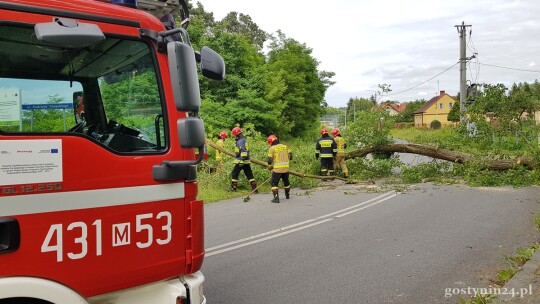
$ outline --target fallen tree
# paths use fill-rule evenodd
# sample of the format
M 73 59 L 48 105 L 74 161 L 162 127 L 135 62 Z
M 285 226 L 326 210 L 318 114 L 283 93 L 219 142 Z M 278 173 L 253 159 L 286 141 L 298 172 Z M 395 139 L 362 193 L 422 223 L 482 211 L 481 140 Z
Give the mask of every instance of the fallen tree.
M 480 163 L 480 169 L 499 170 L 506 170 L 522 166 L 530 170 L 538 167 L 538 163 L 533 158 L 526 156 L 522 156 L 511 159 L 482 159 L 466 153 L 437 148 L 432 146 L 413 144 L 388 144 L 375 147 L 366 147 L 347 153 L 346 159 L 350 159 L 360 157 L 364 157 L 369 154 L 378 152 L 397 153 L 408 153 L 417 154 L 461 164 L 476 162 Z
M 533 158 L 526 156 L 522 156 L 509 159 L 483 159 L 467 153 L 438 148 L 432 146 L 413 144 L 388 144 L 374 147 L 365 147 L 350 152 L 346 154 L 346 159 L 351 159 L 360 157 L 364 157 L 371 153 L 408 153 L 426 156 L 455 163 L 464 164 L 475 162 L 478 163 L 481 169 L 500 171 L 512 169 L 521 166 L 527 169 L 531 170 L 540 166 Z M 208 140 L 206 140 L 207 145 L 229 156 L 234 157 L 233 153 L 223 148 Z M 328 178 L 327 177 L 291 171 L 290 174 L 301 177 L 306 177 L 320 179 Z M 265 162 L 252 158 L 251 162 L 267 168 L 270 166 Z M 335 176 L 334 178 L 346 181 L 350 180 Z

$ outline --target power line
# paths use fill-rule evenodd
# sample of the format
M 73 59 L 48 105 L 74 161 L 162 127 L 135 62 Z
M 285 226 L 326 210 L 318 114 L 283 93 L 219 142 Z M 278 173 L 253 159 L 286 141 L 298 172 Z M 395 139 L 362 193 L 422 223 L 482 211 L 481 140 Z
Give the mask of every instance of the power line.
M 522 69 L 507 67 L 495 65 L 488 64 L 482 63 L 478 63 L 481 65 L 483 65 L 493 67 L 505 69 L 520 71 L 529 72 L 540 73 L 540 71 L 536 70 L 532 70 Z
M 459 61 L 455 63 L 455 64 L 444 70 L 438 74 L 419 84 L 405 90 L 395 93 L 384 95 L 383 95 L 380 97 L 392 96 L 396 95 L 409 91 L 422 85 L 430 81 L 444 73 L 448 71 L 454 67 L 459 63 Z

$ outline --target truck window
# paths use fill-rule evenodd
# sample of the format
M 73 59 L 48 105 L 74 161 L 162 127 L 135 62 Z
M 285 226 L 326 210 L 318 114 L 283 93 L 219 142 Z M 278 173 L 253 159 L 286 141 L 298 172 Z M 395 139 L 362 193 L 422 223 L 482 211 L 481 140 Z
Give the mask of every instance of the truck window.
M 4 59 L 0 69 L 0 133 L 33 133 L 37 135 L 47 135 L 51 133 L 67 133 L 78 136 L 83 136 L 114 151 L 122 153 L 152 153 L 163 151 L 167 146 L 164 115 L 165 113 L 156 70 L 156 62 L 151 49 L 145 42 L 114 37 L 84 48 L 69 48 L 45 43 L 36 39 L 33 28 L 8 25 L 0 27 L 0 56 Z

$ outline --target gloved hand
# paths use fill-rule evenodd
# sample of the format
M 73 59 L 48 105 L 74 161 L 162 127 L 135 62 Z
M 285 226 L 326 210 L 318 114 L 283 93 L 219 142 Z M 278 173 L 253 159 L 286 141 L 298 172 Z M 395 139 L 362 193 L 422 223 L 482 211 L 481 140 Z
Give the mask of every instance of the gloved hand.
M 319 154 L 315 154 L 315 157 L 318 161 L 319 157 Z
M 269 171 L 273 170 L 274 167 L 273 166 L 269 166 L 268 169 Z

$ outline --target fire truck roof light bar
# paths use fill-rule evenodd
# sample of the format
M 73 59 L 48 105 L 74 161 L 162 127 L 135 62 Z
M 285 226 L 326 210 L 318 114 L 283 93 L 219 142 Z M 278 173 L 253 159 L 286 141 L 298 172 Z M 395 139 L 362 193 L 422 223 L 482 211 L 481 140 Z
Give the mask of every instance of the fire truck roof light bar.
M 136 0 L 112 0 L 111 3 L 113 4 L 130 7 L 133 8 L 138 8 L 138 1 Z

